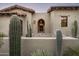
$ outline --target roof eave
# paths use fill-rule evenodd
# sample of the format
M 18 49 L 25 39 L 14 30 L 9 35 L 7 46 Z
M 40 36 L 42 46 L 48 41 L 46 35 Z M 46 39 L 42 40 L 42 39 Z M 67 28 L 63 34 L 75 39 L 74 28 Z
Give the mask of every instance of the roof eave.
M 21 10 L 27 11 L 31 13 L 35 13 L 36 12 L 32 9 L 21 6 L 17 5 L 13 5 L 15 6 L 12 6 L 5 8 L 1 10 L 0 11 L 0 12 L 4 12 L 14 8 L 23 9 Z
M 79 8 L 79 6 L 57 6 L 55 7 L 50 7 L 47 12 L 50 13 L 51 11 L 58 10 L 78 10 Z

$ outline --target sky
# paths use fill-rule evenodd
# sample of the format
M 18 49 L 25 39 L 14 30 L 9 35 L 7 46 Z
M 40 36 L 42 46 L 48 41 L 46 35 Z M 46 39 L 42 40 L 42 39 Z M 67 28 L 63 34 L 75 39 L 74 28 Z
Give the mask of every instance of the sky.
M 47 12 L 48 9 L 52 6 L 79 6 L 79 3 L 0 3 L 0 9 L 3 9 L 10 6 L 15 5 L 19 5 L 23 6 L 27 8 L 31 8 L 32 9 L 36 11 L 34 12 L 39 12 L 37 13 L 42 12 Z

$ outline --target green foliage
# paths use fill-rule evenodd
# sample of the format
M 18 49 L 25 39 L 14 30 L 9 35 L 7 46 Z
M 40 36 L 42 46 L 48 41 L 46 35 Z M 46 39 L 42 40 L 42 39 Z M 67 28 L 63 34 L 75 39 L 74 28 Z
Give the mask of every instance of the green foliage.
M 66 56 L 79 56 L 79 48 L 73 48 L 75 49 L 70 48 L 66 48 L 68 49 L 64 51 L 63 55 Z
M 0 37 L 7 37 L 7 35 L 6 35 L 2 32 L 0 32 Z
M 49 56 L 48 52 L 45 50 L 38 49 L 34 51 L 30 54 L 33 56 Z
M 77 37 L 78 27 L 77 21 L 75 20 L 72 27 L 71 32 L 72 30 L 72 37 L 76 37 L 75 38 Z
M 21 55 L 21 23 L 19 17 L 17 15 L 13 15 L 10 22 L 9 27 L 9 38 L 10 42 L 9 40 L 10 49 L 9 52 L 10 50 L 10 55 L 13 56 L 17 56 Z
M 57 44 L 56 49 L 56 54 L 57 56 L 61 56 L 62 54 L 62 34 L 60 30 L 57 30 L 56 35 L 56 46 Z
M 3 33 L 0 33 L 0 49 L 1 47 L 4 43 L 3 40 L 3 35 L 4 37 Z

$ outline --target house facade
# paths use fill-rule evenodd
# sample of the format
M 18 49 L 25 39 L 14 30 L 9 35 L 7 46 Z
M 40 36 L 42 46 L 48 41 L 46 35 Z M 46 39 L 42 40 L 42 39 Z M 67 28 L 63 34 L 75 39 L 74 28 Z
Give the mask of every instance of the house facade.
M 71 32 L 72 24 L 74 21 L 75 20 L 77 20 L 79 23 L 79 6 L 60 6 L 52 7 L 48 9 L 47 13 L 37 13 L 33 10 L 22 6 L 16 5 L 12 6 L 11 6 L 7 8 L 0 10 L 0 32 L 2 32 L 6 35 L 8 36 L 9 34 L 9 26 L 11 18 L 11 16 L 16 14 L 17 15 L 20 17 L 22 25 L 22 35 L 25 36 L 27 35 L 27 23 L 31 26 L 32 30 L 32 36 L 35 37 L 48 37 L 55 36 L 56 30 L 59 29 L 61 30 L 64 36 L 71 36 Z

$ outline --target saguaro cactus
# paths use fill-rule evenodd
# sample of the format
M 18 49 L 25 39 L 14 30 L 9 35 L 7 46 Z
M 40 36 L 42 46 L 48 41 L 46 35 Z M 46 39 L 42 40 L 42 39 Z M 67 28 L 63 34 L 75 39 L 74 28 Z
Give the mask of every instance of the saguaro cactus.
M 29 27 L 29 36 L 32 37 L 32 30 L 30 24 Z
M 76 37 L 75 38 L 77 37 L 78 27 L 77 21 L 75 20 L 72 27 L 72 37 Z
M 21 23 L 19 17 L 17 15 L 13 15 L 10 22 L 9 29 L 9 39 L 10 41 L 9 42 L 10 48 L 9 53 L 10 51 L 10 56 L 20 56 L 21 54 Z
M 62 34 L 60 30 L 57 30 L 56 35 L 56 54 L 57 56 L 61 56 L 62 54 Z
M 30 24 L 29 25 L 27 20 L 27 33 L 26 37 L 32 37 L 32 30 Z
M 27 21 L 27 32 L 26 37 L 29 37 L 29 31 L 28 20 Z

